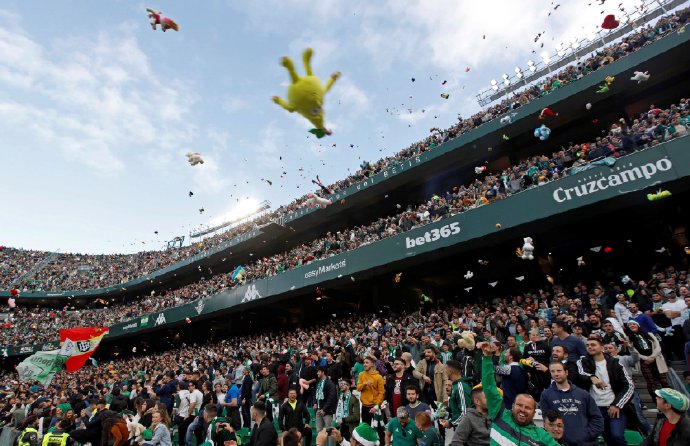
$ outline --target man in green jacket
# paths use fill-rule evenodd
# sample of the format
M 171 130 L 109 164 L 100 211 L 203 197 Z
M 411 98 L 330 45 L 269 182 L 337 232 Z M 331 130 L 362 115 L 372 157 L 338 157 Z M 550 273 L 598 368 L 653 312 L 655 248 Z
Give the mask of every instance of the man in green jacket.
M 482 368 L 482 378 L 483 390 L 486 397 L 489 418 L 493 421 L 490 432 L 490 446 L 500 446 L 508 444 L 528 444 L 536 446 L 558 446 L 558 444 L 548 432 L 532 423 L 536 408 L 536 401 L 529 394 L 521 394 L 517 395 L 511 411 L 506 410 L 501 394 L 497 390 L 494 373 L 494 365 L 492 359 L 494 346 L 487 342 L 482 342 L 476 346 L 483 351 Z
M 457 427 L 471 405 L 472 404 L 470 398 L 471 390 L 467 383 L 463 381 L 461 372 L 462 366 L 460 362 L 454 360 L 450 360 L 445 363 L 449 379 L 452 381 L 452 386 L 448 404 L 450 416 L 448 420 L 439 420 L 440 424 L 447 430 L 445 433 L 446 437 L 445 444 L 450 444 L 453 436 L 453 430 Z
M 257 399 L 263 401 L 266 405 L 266 416 L 269 421 L 273 422 L 274 408 L 278 408 L 280 406 L 279 395 L 279 388 L 277 378 L 272 374 L 271 374 L 267 365 L 263 365 L 260 370 L 261 377 L 259 381 L 259 390 Z

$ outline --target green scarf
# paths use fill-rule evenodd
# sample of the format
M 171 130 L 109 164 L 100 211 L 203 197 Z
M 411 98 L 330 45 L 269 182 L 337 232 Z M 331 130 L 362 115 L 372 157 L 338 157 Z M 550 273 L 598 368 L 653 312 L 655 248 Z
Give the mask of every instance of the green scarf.
M 316 392 L 316 396 L 315 398 L 317 402 L 318 407 L 320 408 L 321 403 L 324 399 L 324 395 L 323 391 L 325 382 L 325 379 L 318 381 Z
M 349 415 L 349 404 L 351 393 L 349 390 L 346 395 L 343 393 L 339 398 L 336 413 L 336 421 L 341 421 Z

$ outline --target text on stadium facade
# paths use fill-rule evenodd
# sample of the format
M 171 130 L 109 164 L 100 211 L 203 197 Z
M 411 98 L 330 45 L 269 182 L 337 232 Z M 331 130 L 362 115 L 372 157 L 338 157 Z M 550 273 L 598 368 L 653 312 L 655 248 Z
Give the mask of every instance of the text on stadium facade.
M 556 202 L 560 203 L 597 192 L 629 182 L 632 182 L 644 178 L 648 180 L 658 173 L 667 171 L 672 168 L 672 163 L 667 157 L 653 162 L 623 170 L 619 173 L 611 174 L 598 179 L 586 182 L 570 188 L 560 187 L 554 190 L 552 197 Z

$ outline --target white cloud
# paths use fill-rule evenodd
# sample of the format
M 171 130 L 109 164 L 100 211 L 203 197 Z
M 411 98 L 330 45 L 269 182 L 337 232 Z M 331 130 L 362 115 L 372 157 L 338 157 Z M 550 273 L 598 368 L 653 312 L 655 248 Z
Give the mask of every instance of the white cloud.
M 147 155 L 148 152 L 174 150 L 193 133 L 194 128 L 184 120 L 194 99 L 186 91 L 182 82 L 174 79 L 163 82 L 152 71 L 148 59 L 132 35 L 113 36 L 104 32 L 90 40 L 74 38 L 53 41 L 52 47 L 45 47 L 37 43 L 19 26 L 17 17 L 4 11 L 0 16 L 0 108 L 3 112 L 0 130 L 7 135 L 17 128 L 33 129 L 23 140 L 24 146 L 47 145 L 64 154 L 67 159 L 84 164 L 102 173 L 114 173 L 126 168 L 128 156 L 133 154 L 150 159 L 160 157 Z

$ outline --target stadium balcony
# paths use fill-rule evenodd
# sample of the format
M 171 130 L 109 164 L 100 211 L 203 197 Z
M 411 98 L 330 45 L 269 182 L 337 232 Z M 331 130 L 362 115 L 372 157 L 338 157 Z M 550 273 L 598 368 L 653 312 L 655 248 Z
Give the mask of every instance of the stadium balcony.
M 69 298 L 82 305 L 94 298 L 132 297 L 147 291 L 194 282 L 211 270 L 216 273 L 229 272 L 236 266 L 251 261 L 253 256 L 259 257 L 303 243 L 328 232 L 365 223 L 379 216 L 393 213 L 397 204 L 423 201 L 431 191 L 447 188 L 455 181 L 472 177 L 474 167 L 480 165 L 498 168 L 535 150 L 541 150 L 532 135 L 533 129 L 538 126 L 537 118 L 543 108 L 550 107 L 560 115 L 548 124 L 553 131 L 549 148 L 583 134 L 598 131 L 590 122 L 594 116 L 603 121 L 614 116 L 629 115 L 640 111 L 640 104 L 669 101 L 687 91 L 688 63 L 678 63 L 690 49 L 688 33 L 668 32 L 664 37 L 544 96 L 515 109 L 512 123 L 505 125 L 500 122 L 500 116 L 470 131 L 409 159 L 391 165 L 386 169 L 329 197 L 334 204 L 324 209 L 301 208 L 261 228 L 225 242 L 213 248 L 134 280 L 107 288 L 52 292 L 23 292 L 20 298 L 40 304 L 53 304 Z M 618 78 L 607 95 L 593 93 L 608 75 Z M 652 76 L 648 82 L 638 85 L 629 79 L 635 71 L 649 71 Z M 591 102 L 593 112 L 588 112 L 583 106 Z M 0 297 L 9 297 L 9 292 L 3 291 Z
M 635 215 L 635 224 L 643 228 L 644 218 L 657 219 L 665 212 L 673 214 L 676 208 L 686 203 L 690 186 L 690 137 L 682 137 L 618 158 L 611 164 L 591 164 L 588 169 L 529 189 L 502 200 L 466 211 L 382 240 L 264 279 L 186 304 L 112 325 L 104 342 L 123 339 L 160 330 L 168 330 L 187 324 L 200 330 L 212 325 L 207 319 L 228 328 L 255 310 L 278 309 L 283 313 L 294 307 L 297 301 L 308 308 L 316 289 L 358 289 L 365 293 L 364 298 L 374 302 L 378 299 L 376 287 L 383 277 L 391 278 L 397 271 L 407 271 L 417 276 L 431 265 L 445 265 L 442 275 L 436 272 L 438 282 L 457 288 L 461 268 L 449 266 L 468 262 L 466 253 L 475 251 L 469 264 L 476 262 L 476 255 L 489 256 L 491 251 L 505 245 L 521 246 L 523 236 L 540 234 L 538 241 L 550 249 L 564 242 L 571 244 L 578 233 L 587 234 L 587 240 L 604 236 L 606 231 L 620 234 L 624 233 L 624 225 L 607 224 L 622 215 Z M 42 349 L 55 349 L 56 342 L 41 345 L 4 346 L 2 356 L 26 355 Z M 673 198 L 650 204 L 647 194 L 656 192 L 659 188 L 673 190 Z M 603 225 L 586 228 L 586 222 L 603 221 Z M 495 259 L 497 270 L 502 270 L 499 259 Z M 515 256 L 509 251 L 506 256 L 514 260 Z

